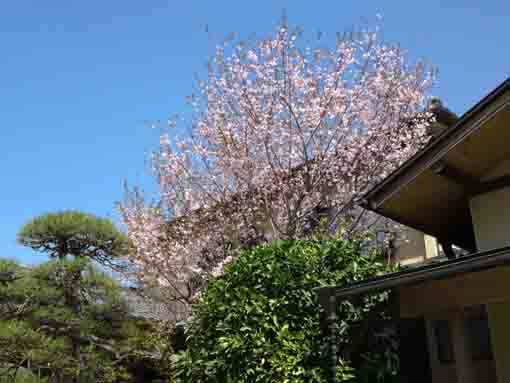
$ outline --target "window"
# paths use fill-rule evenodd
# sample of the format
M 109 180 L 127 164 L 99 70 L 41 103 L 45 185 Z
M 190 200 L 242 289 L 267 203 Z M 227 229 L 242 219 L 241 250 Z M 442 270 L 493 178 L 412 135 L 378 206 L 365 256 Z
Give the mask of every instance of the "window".
M 442 364 L 449 364 L 454 362 L 454 355 L 451 338 L 451 334 L 449 322 L 448 320 L 433 320 L 433 326 L 436 343 L 438 360 Z
M 465 319 L 466 331 L 468 338 L 471 356 L 474 361 L 485 360 L 492 360 L 493 356 L 490 335 L 487 312 L 484 305 L 470 307 L 465 309 Z

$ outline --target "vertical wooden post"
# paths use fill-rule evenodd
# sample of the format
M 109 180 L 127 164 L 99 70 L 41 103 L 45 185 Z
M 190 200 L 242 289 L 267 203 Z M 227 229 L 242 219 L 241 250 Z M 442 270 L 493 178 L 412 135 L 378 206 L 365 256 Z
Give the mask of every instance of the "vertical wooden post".
M 451 321 L 452 331 L 452 340 L 456 362 L 456 367 L 458 382 L 461 383 L 474 383 L 474 375 L 472 367 L 472 363 L 469 340 L 466 333 L 466 329 L 463 312 L 461 309 L 452 313 Z
M 324 338 L 327 343 L 327 350 L 329 359 L 328 367 L 329 377 L 328 381 L 331 383 L 337 383 L 336 373 L 337 375 L 337 347 L 336 304 L 336 297 L 332 288 L 322 288 L 318 290 L 318 296 L 319 302 L 323 310 L 325 320 L 322 326 L 324 334 Z
M 488 311 L 490 333 L 497 378 L 499 383 L 506 383 L 510 382 L 510 333 L 508 330 L 508 323 L 510 323 L 510 301 L 499 301 L 497 302 L 489 303 L 487 307 Z
M 337 328 L 336 324 L 337 320 L 336 313 L 336 297 L 333 291 L 329 291 L 328 304 L 328 313 L 327 311 L 328 319 L 329 336 L 330 352 L 330 363 L 331 383 L 336 383 L 337 381 L 336 375 L 337 371 Z

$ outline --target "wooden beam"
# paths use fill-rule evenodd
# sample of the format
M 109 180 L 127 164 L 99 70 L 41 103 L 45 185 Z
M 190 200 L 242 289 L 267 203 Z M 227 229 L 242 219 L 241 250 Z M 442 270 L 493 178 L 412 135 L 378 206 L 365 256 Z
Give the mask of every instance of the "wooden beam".
M 451 127 L 447 128 L 435 139 L 383 181 L 377 185 L 365 195 L 369 207 L 376 211 L 387 200 L 397 193 L 403 187 L 410 183 L 424 171 L 428 169 L 439 160 L 447 155 L 449 151 L 465 140 L 469 136 L 481 128 L 481 126 L 503 110 L 510 107 L 510 99 L 507 97 L 502 97 L 510 88 L 510 81 L 507 80 L 478 103 L 461 117 L 459 121 Z
M 329 360 L 329 377 L 328 382 L 333 383 L 337 383 L 337 364 L 338 360 L 337 343 L 337 319 L 336 314 L 337 302 L 337 298 L 334 292 L 334 289 L 330 287 L 316 289 L 319 301 L 325 315 L 327 331 L 325 332 L 324 340 L 328 342 Z
M 503 248 L 472 254 L 436 263 L 427 264 L 420 267 L 407 269 L 362 281 L 356 282 L 346 286 L 330 286 L 318 288 L 319 297 L 324 297 L 321 299 L 324 303 L 329 295 L 335 295 L 337 299 L 343 299 L 357 295 L 376 292 L 404 286 L 415 285 L 427 281 L 444 279 L 463 274 L 492 268 L 510 264 L 510 247 L 503 247 Z
M 480 181 L 451 166 L 446 163 L 446 161 L 440 160 L 431 167 L 431 171 L 435 174 L 439 175 L 451 181 L 465 189 L 468 194 L 471 194 L 475 192 L 480 189 L 481 185 Z
M 442 176 L 460 186 L 464 188 L 469 196 L 474 196 L 507 187 L 510 187 L 510 175 L 506 175 L 484 182 L 482 182 L 460 171 L 449 165 L 444 161 L 439 161 L 431 167 L 431 171 L 435 174 Z
M 472 196 L 487 193 L 496 190 L 501 189 L 506 187 L 510 187 L 510 175 L 505 175 L 489 181 L 480 184 L 478 188 L 471 193 Z
M 452 313 L 452 317 L 450 321 L 452 328 L 452 340 L 455 357 L 455 364 L 457 375 L 458 383 L 475 383 L 475 376 L 471 356 L 469 340 L 465 323 L 464 314 L 463 310 L 457 310 Z

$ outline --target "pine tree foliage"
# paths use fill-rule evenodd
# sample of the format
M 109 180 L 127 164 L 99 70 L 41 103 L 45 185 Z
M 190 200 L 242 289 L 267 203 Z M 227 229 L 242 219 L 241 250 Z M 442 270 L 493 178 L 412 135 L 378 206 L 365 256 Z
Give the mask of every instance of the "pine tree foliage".
M 165 368 L 166 343 L 160 339 L 150 323 L 130 318 L 129 309 L 120 287 L 105 271 L 105 266 L 117 270 L 126 263 L 121 258 L 127 251 L 128 241 L 110 220 L 77 211 L 70 210 L 38 216 L 21 228 L 18 234 L 18 242 L 37 251 L 45 253 L 50 257 L 49 261 L 33 268 L 24 268 L 14 262 L 5 260 L 0 261 L 0 367 L 5 376 L 15 376 L 20 369 L 31 370 L 51 382 L 118 382 L 140 381 L 140 375 L 161 375 Z
M 93 267 L 90 260 L 80 258 L 69 260 L 53 260 L 31 269 L 24 268 L 13 262 L 2 260 L 0 264 L 0 273 L 14 274 L 14 279 L 0 285 L 0 366 L 7 367 L 1 371 L 11 376 L 21 369 L 28 369 L 43 376 L 49 382 L 99 382 L 134 381 L 141 370 L 145 368 L 144 374 L 162 375 L 156 369 L 164 365 L 162 360 L 166 345 L 154 337 L 149 324 L 129 320 L 129 312 L 120 292 L 120 287 L 108 276 Z M 68 286 L 72 282 L 78 298 L 69 305 Z
M 115 226 L 109 219 L 100 218 L 93 215 L 77 211 L 69 210 L 60 212 L 44 214 L 33 219 L 21 228 L 18 234 L 18 243 L 31 248 L 36 251 L 45 253 L 52 258 L 62 258 L 68 256 L 88 257 L 108 266 L 116 266 L 115 259 L 124 256 L 127 252 L 128 239 Z

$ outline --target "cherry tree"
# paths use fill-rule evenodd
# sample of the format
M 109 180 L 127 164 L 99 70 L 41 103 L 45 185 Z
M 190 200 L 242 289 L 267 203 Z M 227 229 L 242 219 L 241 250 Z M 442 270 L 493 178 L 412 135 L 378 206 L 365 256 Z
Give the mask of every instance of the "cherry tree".
M 189 98 L 190 118 L 169 120 L 168 131 L 161 135 L 159 148 L 152 153 L 149 163 L 160 188 L 156 203 L 147 203 L 136 190 L 128 190 L 120 209 L 133 249 L 130 255 L 144 281 L 168 287 L 164 289 L 172 299 L 184 302 L 192 300 L 207 275 L 219 275 L 233 253 L 229 249 L 276 239 L 300 238 L 307 235 L 320 215 L 332 229 L 341 221 L 353 226 L 361 220 L 352 213 L 360 196 L 423 146 L 428 137 L 426 129 L 432 118 L 426 110 L 426 94 L 434 79 L 434 69 L 420 61 L 412 63 L 398 46 L 381 41 L 377 29 L 338 35 L 332 48 L 312 47 L 302 43 L 301 33 L 282 23 L 270 37 L 247 42 L 231 42 L 218 45 L 209 62 L 207 75 L 196 82 L 195 92 Z

